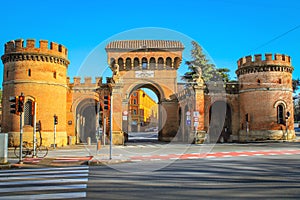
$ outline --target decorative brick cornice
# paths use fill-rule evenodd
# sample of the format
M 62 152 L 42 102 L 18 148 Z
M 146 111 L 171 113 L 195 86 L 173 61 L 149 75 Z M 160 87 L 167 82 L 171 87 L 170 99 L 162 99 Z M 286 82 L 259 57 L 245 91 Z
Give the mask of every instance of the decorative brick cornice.
M 242 93 L 250 92 L 265 91 L 276 91 L 287 92 L 291 92 L 291 93 L 294 91 L 290 88 L 275 88 L 269 87 L 266 87 L 262 88 L 254 88 L 244 89 L 239 91 L 240 95 Z
M 1 57 L 3 64 L 10 62 L 25 61 L 36 61 L 45 62 L 56 63 L 62 65 L 66 67 L 70 64 L 69 60 L 65 59 L 65 58 L 53 55 L 46 54 L 40 53 L 35 53 L 22 52 L 18 53 L 13 53 L 5 54 Z
M 68 88 L 67 84 L 65 84 L 54 82 L 41 81 L 25 80 L 13 80 L 9 81 L 6 81 L 1 84 L 4 85 L 9 85 L 24 84 L 33 84 L 48 85 L 57 86 L 61 87 Z
M 239 68 L 240 69 L 236 70 L 236 74 L 239 76 L 241 75 L 254 73 L 263 72 L 285 72 L 292 73 L 294 69 L 292 66 L 273 65 L 266 65 L 264 66 L 250 66 Z

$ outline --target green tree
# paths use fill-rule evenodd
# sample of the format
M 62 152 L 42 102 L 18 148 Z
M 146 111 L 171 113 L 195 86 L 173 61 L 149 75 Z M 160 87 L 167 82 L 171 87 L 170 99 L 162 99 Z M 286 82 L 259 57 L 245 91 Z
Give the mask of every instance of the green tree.
M 193 41 L 192 40 L 193 49 L 192 47 L 191 54 L 192 60 L 190 61 L 186 61 L 186 65 L 188 65 L 188 67 L 189 71 L 185 73 L 182 77 L 182 81 L 183 80 L 187 82 L 194 82 L 199 78 L 199 74 L 201 74 L 204 81 L 204 82 L 213 81 L 218 81 L 223 80 L 221 81 L 228 82 L 229 80 L 229 74 L 228 74 L 230 70 L 226 68 L 222 68 L 216 69 L 215 65 L 210 63 L 206 56 L 203 52 L 202 48 L 197 42 Z
M 218 68 L 217 70 L 219 73 L 221 77 L 224 82 L 229 82 L 230 80 L 230 75 L 229 74 L 230 70 L 227 68 Z
M 297 79 L 293 79 L 292 82 L 293 92 L 295 93 L 299 88 L 300 84 L 300 80 L 298 77 Z

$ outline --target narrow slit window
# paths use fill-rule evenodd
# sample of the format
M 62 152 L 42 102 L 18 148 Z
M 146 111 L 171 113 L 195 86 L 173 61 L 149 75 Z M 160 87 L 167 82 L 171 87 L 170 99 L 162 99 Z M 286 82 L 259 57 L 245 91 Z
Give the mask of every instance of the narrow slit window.
M 280 124 L 284 124 L 284 109 L 283 105 L 278 105 L 277 108 L 277 123 Z
M 30 100 L 29 100 L 25 103 L 24 112 L 24 125 L 28 125 L 33 126 L 33 102 Z

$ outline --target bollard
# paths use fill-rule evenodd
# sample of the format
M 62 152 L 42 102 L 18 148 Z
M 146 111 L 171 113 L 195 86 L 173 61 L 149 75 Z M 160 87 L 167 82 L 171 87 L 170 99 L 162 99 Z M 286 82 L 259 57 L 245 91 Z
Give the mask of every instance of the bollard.
M 97 142 L 97 150 L 98 152 L 101 148 L 101 141 L 99 139 Z
M 87 145 L 91 145 L 91 137 L 87 137 Z
M 72 145 L 72 136 L 68 136 L 68 145 Z
M 7 157 L 8 153 L 8 134 L 6 133 L 1 133 L 0 136 L 0 164 L 4 164 L 8 163 Z

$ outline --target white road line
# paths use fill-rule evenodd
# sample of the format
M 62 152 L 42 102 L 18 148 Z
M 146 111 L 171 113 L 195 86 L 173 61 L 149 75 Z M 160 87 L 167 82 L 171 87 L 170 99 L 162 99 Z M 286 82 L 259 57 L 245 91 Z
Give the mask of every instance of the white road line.
M 69 170 L 74 169 L 72 170 L 81 169 L 89 169 L 89 166 L 72 166 L 70 167 L 59 167 L 43 168 L 37 168 L 27 169 L 23 169 L 13 170 L 15 169 L 7 170 L 1 170 L 0 173 L 12 172 L 16 173 L 21 171 L 23 172 L 27 172 L 34 171 L 32 172 L 43 171 L 47 171 L 52 170 L 50 171 L 57 170 Z
M 16 181 L 17 180 L 32 179 L 45 178 L 54 178 L 71 177 L 87 177 L 88 175 L 88 173 L 83 173 L 85 174 L 65 174 L 49 175 L 37 175 L 23 176 L 11 177 L 13 176 L 1 178 L 0 177 L 0 181 L 5 181 L 12 180 Z M 26 175 L 28 174 L 23 174 Z
M 1 200 L 13 200 L 36 199 L 68 199 L 81 198 L 85 198 L 86 196 L 86 192 L 73 192 L 71 193 L 58 193 L 48 194 L 30 195 L 24 195 L 8 196 L 0 197 Z
M 204 158 L 216 158 L 216 156 L 207 156 Z
M 0 186 L 7 186 L 18 185 L 35 184 L 48 184 L 59 183 L 57 184 L 66 183 L 78 183 L 87 182 L 88 180 L 88 178 L 73 179 L 65 178 L 66 179 L 62 178 L 64 179 L 48 180 L 29 180 L 25 181 L 11 182 L 0 182 Z
M 187 159 L 199 159 L 199 157 L 187 157 Z
M 71 174 L 82 173 L 87 173 L 90 171 L 88 170 L 67 170 L 63 171 L 51 171 L 37 172 L 33 172 L 29 171 L 31 172 L 23 171 L 17 171 L 10 173 L 4 173 L 2 174 L 1 170 L 0 172 L 0 181 L 2 176 L 21 176 L 25 174 L 28 175 L 46 174 L 56 174 L 67 173 Z
M 75 184 L 73 185 L 69 185 L 47 186 L 48 185 L 43 186 L 35 187 L 37 186 L 31 187 L 22 187 L 6 188 L 2 188 L 0 189 L 0 193 L 15 192 L 19 192 L 36 191 L 40 191 L 59 190 L 63 190 L 78 189 L 82 189 L 87 188 L 87 184 Z

